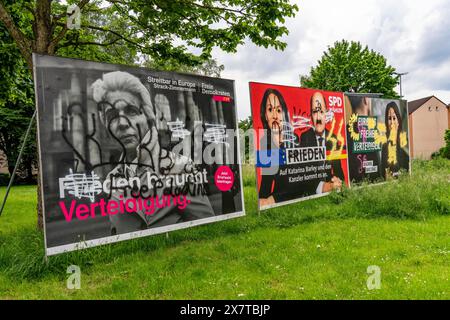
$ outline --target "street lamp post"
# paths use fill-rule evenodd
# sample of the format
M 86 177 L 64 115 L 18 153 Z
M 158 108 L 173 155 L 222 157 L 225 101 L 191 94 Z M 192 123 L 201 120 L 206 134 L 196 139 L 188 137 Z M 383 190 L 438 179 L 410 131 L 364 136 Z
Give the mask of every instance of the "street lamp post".
M 403 75 L 407 75 L 408 73 L 409 72 L 399 73 L 395 72 L 392 74 L 398 75 L 400 80 L 399 82 L 400 90 L 400 98 L 403 98 L 402 91 L 402 77 Z

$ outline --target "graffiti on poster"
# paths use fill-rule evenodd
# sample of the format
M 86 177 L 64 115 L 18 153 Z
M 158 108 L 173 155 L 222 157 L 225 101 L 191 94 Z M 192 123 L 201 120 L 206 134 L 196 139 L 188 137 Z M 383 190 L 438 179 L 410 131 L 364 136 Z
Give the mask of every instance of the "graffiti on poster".
M 347 94 L 345 99 L 347 118 L 347 139 L 349 147 L 349 153 L 348 157 L 350 182 L 355 183 L 360 183 L 364 181 L 378 182 L 397 177 L 403 172 L 409 172 L 408 114 L 407 114 L 406 101 L 375 98 L 368 96 Z
M 324 91 L 258 83 L 250 83 L 250 92 L 252 108 L 253 122 L 256 138 L 257 180 L 259 200 L 259 208 L 264 209 L 290 202 L 324 195 L 334 190 L 340 190 L 344 185 L 348 185 L 346 136 L 345 134 L 344 97 L 342 93 Z
M 239 216 L 244 214 L 240 160 L 237 135 L 236 112 L 234 101 L 234 82 L 230 80 L 152 70 L 39 55 L 34 55 L 38 115 L 39 145 L 42 175 L 42 193 L 47 255 L 55 254 L 60 252 L 164 232 Z

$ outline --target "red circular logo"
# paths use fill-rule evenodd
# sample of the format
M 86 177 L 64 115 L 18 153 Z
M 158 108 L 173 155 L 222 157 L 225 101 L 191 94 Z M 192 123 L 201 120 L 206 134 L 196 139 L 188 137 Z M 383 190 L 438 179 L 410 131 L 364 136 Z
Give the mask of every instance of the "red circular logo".
M 223 192 L 228 191 L 231 189 L 234 183 L 234 175 L 231 169 L 227 166 L 222 166 L 217 169 L 217 170 L 215 174 L 215 183 L 218 189 Z

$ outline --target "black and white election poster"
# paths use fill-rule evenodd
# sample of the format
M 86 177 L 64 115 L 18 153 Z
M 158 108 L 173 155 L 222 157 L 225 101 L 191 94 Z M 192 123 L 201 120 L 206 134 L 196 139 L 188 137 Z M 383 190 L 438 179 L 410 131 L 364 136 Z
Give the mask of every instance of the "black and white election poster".
M 243 194 L 234 86 L 234 81 L 188 74 L 183 74 L 34 54 L 33 58 L 38 119 L 38 132 L 46 253 L 50 255 L 214 222 L 244 215 Z

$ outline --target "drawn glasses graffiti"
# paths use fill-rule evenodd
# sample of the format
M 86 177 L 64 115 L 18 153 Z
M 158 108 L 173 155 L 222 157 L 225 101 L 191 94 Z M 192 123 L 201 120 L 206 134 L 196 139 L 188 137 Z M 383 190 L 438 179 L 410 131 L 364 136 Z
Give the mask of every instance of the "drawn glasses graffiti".
M 152 71 L 145 69 L 46 56 L 34 55 L 35 71 L 40 155 L 42 175 L 42 195 L 44 207 L 46 251 L 47 255 L 164 232 L 244 215 L 239 148 L 238 143 L 233 81 L 192 75 Z
M 259 209 L 265 209 L 298 201 L 322 196 L 334 190 L 339 191 L 345 186 L 350 187 L 365 181 L 372 183 L 380 182 L 397 177 L 404 172 L 410 172 L 408 133 L 408 121 L 406 101 L 374 98 L 369 94 L 347 94 L 287 86 L 250 82 L 250 95 L 255 133 L 257 190 L 259 198 Z
M 259 205 L 260 210 L 301 200 L 322 196 L 332 191 L 341 189 L 343 185 L 348 185 L 347 154 L 345 134 L 343 93 L 331 92 L 293 87 L 251 82 L 250 87 L 250 96 L 252 105 L 253 125 L 256 135 L 256 168 Z

